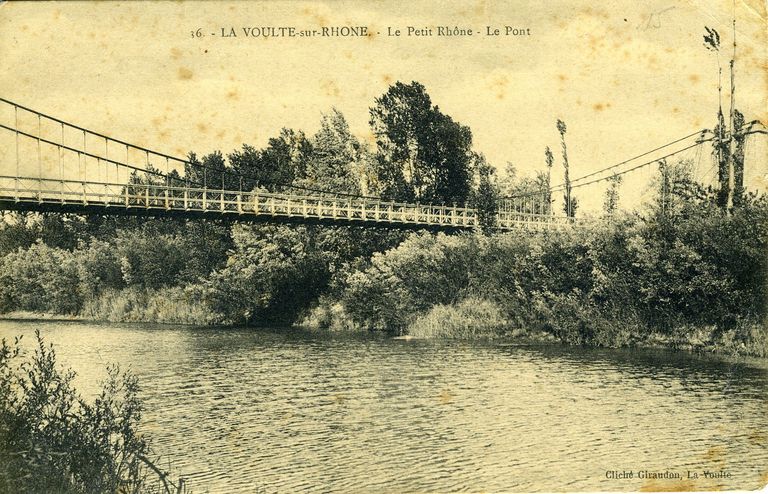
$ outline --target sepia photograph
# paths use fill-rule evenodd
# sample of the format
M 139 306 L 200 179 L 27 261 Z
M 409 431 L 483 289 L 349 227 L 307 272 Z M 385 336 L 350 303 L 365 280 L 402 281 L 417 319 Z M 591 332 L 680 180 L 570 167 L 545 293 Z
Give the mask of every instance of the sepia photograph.
M 764 0 L 551 0 L 499 0 L 7 1 L 0 0 L 0 493 L 44 493 L 469 493 L 765 491 L 768 485 L 768 6 Z

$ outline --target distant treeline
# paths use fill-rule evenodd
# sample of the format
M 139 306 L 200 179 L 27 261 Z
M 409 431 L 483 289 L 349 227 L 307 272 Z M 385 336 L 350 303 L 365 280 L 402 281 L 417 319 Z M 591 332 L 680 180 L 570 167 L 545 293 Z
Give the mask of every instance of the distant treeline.
M 713 346 L 765 356 L 768 295 L 768 198 L 739 194 L 738 206 L 727 212 L 718 206 L 717 193 L 694 183 L 689 162 L 666 163 L 654 185 L 654 199 L 635 212 L 621 212 L 618 181 L 608 189 L 603 215 L 587 228 L 535 234 L 520 232 L 488 236 L 500 196 L 545 190 L 549 184 L 553 158 L 549 149 L 543 156 L 544 171 L 535 178 L 516 179 L 511 171 L 502 181 L 482 156 L 472 150 L 472 132 L 441 112 L 418 83 L 396 83 L 370 107 L 370 124 L 376 142 L 370 146 L 352 136 L 343 116 L 336 109 L 322 118 L 320 129 L 313 137 L 286 128 L 261 150 L 247 145 L 225 157 L 218 151 L 199 159 L 192 154 L 185 175 L 172 178 L 228 188 L 283 190 L 288 186 L 350 194 L 363 194 L 410 202 L 468 203 L 484 214 L 485 234 L 437 235 L 355 227 L 287 226 L 219 223 L 215 221 L 7 213 L 0 229 L 0 312 L 22 311 L 77 315 L 100 320 L 169 322 L 199 324 L 303 325 L 333 329 L 367 330 L 435 337 L 490 337 L 535 333 L 575 344 L 615 346 L 657 341 L 665 344 Z M 568 210 L 541 193 L 536 211 Z M 136 174 L 134 184 L 157 180 L 152 174 Z M 579 203 L 570 197 L 570 215 Z

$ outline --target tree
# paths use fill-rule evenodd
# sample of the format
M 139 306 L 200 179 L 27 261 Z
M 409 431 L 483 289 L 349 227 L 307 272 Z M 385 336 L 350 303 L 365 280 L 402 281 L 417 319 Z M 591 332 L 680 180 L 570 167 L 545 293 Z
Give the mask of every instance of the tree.
M 207 294 L 206 298 L 215 312 L 225 315 L 230 323 L 290 323 L 314 300 L 328 283 L 329 277 L 322 253 L 316 247 L 313 236 L 303 227 L 249 225 L 238 224 L 232 227 L 233 249 L 229 254 L 226 267 L 212 273 L 204 282 Z
M 306 178 L 308 165 L 312 151 L 311 143 L 303 131 L 294 131 L 293 129 L 283 128 L 278 137 L 269 139 L 268 145 L 262 152 L 261 167 L 259 175 L 262 185 L 273 190 L 281 184 L 291 184 L 294 180 Z M 238 169 L 233 161 L 233 168 Z M 245 175 L 247 170 L 243 170 Z
M 607 179 L 608 185 L 605 195 L 603 206 L 604 212 L 609 215 L 612 215 L 618 207 L 619 197 L 619 187 L 623 180 L 623 176 L 614 174 L 614 175 Z
M 233 180 L 231 173 L 227 173 L 226 163 L 223 154 L 218 150 L 204 156 L 201 161 L 197 157 L 195 153 L 189 153 L 185 164 L 184 179 L 189 186 L 196 187 L 203 187 L 211 189 L 229 188 L 232 184 Z
M 351 133 L 347 122 L 342 113 L 333 108 L 330 114 L 323 115 L 320 128 L 312 140 L 312 149 L 306 173 L 307 177 L 305 181 L 308 185 L 335 192 L 357 194 L 361 193 L 361 175 L 365 160 L 365 152 L 360 143 Z
M 544 199 L 546 204 L 546 213 L 549 214 L 551 213 L 552 196 L 551 191 L 551 170 L 554 163 L 554 158 L 551 150 L 548 145 L 545 149 L 545 160 L 547 167 L 546 184 L 545 195 Z
M 718 183 L 719 185 L 717 197 L 717 205 L 723 209 L 726 209 L 728 205 L 729 185 L 730 145 L 730 139 L 726 137 L 727 131 L 726 125 L 722 111 L 718 112 L 718 123 L 714 129 L 715 138 L 713 142 L 713 150 L 718 168 Z
M 204 156 L 201 161 L 194 153 L 189 153 L 185 166 L 184 177 L 169 175 L 170 181 L 184 183 L 194 186 L 212 189 L 241 190 L 250 191 L 257 187 L 265 188 L 271 191 L 276 191 L 291 185 L 294 180 L 306 178 L 307 168 L 311 152 L 311 144 L 302 131 L 283 128 L 278 137 L 270 138 L 265 149 L 258 149 L 248 144 L 243 144 L 241 149 L 231 153 L 225 158 L 219 150 Z
M 732 158 L 734 165 L 734 179 L 733 202 L 734 206 L 738 207 L 744 204 L 744 162 L 745 154 L 746 134 L 741 130 L 744 125 L 745 121 L 744 115 L 738 110 L 734 110 L 734 129 L 740 129 L 734 131 L 735 146 Z
M 475 154 L 475 167 L 474 165 L 476 185 L 473 189 L 470 204 L 476 209 L 478 217 L 478 221 L 484 233 L 489 233 L 496 225 L 496 217 L 499 207 L 500 191 L 495 179 L 495 168 L 488 164 L 483 154 Z
M 506 190 L 508 191 L 507 202 L 505 209 L 521 213 L 532 214 L 546 214 L 550 205 L 546 200 L 550 195 L 547 183 L 548 176 L 543 171 L 537 171 L 534 177 L 525 177 L 517 181 L 506 184 Z
M 248 191 L 258 187 L 273 191 L 281 190 L 290 185 L 297 179 L 305 178 L 311 150 L 311 144 L 302 131 L 283 128 L 278 137 L 270 138 L 266 147 L 260 150 L 248 144 L 243 144 L 242 148 L 228 155 L 229 167 L 225 166 L 224 159 L 219 155 L 214 157 L 209 165 L 214 171 L 222 170 L 225 176 L 216 175 L 219 183 L 224 183 L 226 188 L 233 190 L 241 189 Z
M 565 193 L 564 200 L 565 201 L 564 210 L 568 217 L 574 217 L 577 207 L 577 201 L 572 195 L 571 191 L 572 191 L 569 175 L 569 166 L 566 143 L 565 141 L 566 125 L 563 121 L 558 119 L 557 122 L 557 128 L 561 138 L 564 172 Z
M 4 211 L 0 219 L 0 256 L 7 254 L 20 248 L 25 249 L 32 245 L 39 236 L 40 227 L 34 220 L 32 213 L 22 212 Z
M 468 198 L 471 186 L 472 136 L 469 128 L 453 121 L 450 116 L 444 115 L 437 106 L 433 106 L 424 86 L 416 82 L 407 85 L 397 81 L 384 95 L 375 100 L 375 106 L 370 109 L 370 124 L 377 143 L 376 168 L 378 181 L 381 194 L 393 200 L 427 202 L 464 203 Z
M 517 167 L 511 162 L 507 161 L 506 165 L 504 168 L 503 176 L 498 179 L 498 183 L 501 194 L 505 197 L 513 195 L 515 190 L 518 177 Z

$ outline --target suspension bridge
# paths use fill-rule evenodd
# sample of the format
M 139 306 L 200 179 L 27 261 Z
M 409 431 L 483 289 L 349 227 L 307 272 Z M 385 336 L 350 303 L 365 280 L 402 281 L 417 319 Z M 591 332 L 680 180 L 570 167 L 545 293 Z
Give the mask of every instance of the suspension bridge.
M 370 226 L 401 229 L 454 230 L 474 230 L 481 226 L 480 212 L 465 205 L 419 204 L 388 201 L 380 198 L 330 192 L 319 189 L 288 185 L 278 192 L 262 190 L 233 190 L 193 181 L 178 172 L 206 166 L 123 141 L 0 98 L 0 210 L 167 217 L 232 219 L 237 221 L 256 222 Z M 495 216 L 496 229 L 503 231 L 519 229 L 539 231 L 585 225 L 585 220 L 553 213 L 551 194 L 565 190 L 562 184 L 544 190 L 537 190 L 503 200 Z M 572 188 L 604 182 L 612 177 L 647 167 L 657 161 L 701 146 L 712 139 L 707 137 L 707 131 L 699 131 L 648 152 L 573 180 Z M 618 172 L 613 169 L 660 151 L 664 154 Z

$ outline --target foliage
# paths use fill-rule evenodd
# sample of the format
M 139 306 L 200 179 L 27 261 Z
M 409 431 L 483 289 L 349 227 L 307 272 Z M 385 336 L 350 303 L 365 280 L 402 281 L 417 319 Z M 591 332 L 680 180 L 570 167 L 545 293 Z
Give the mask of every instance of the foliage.
M 119 231 L 115 246 L 117 255 L 120 261 L 122 276 L 127 284 L 147 288 L 157 288 L 171 284 L 185 266 L 186 246 L 182 238 L 174 235 L 154 235 L 150 233 L 151 226 L 137 231 Z
M 81 306 L 75 287 L 79 285 L 78 270 L 73 253 L 62 249 L 50 247 L 39 241 L 25 250 L 19 249 L 0 258 L 0 311 L 20 310 L 66 314 L 76 313 Z
M 137 431 L 143 408 L 138 396 L 138 383 L 135 377 L 112 366 L 99 394 L 91 404 L 79 397 L 73 386 L 74 371 L 58 369 L 53 346 L 46 346 L 37 331 L 37 346 L 31 358 L 21 362 L 18 338 L 12 346 L 4 340 L 0 346 L 0 490 L 7 492 L 115 493 L 120 492 L 169 492 L 170 488 L 163 472 L 160 478 L 153 476 L 156 468 L 148 459 L 150 452 L 147 440 Z
M 16 250 L 20 248 L 24 249 L 29 247 L 39 239 L 44 243 L 49 246 L 67 250 L 74 250 L 83 239 L 87 238 L 89 225 L 84 217 L 72 215 L 59 215 L 47 213 L 5 212 L 0 223 L 0 256 Z
M 475 180 L 476 184 L 473 188 L 469 203 L 476 210 L 479 223 L 484 233 L 490 233 L 496 225 L 496 218 L 499 207 L 500 199 L 500 189 L 496 181 L 495 173 L 495 169 L 487 163 L 484 156 L 480 155 L 476 155 L 474 168 L 475 172 Z
M 713 326 L 712 341 L 723 341 L 726 335 L 733 340 L 729 347 L 750 348 L 754 354 L 765 340 L 752 329 L 765 320 L 768 289 L 768 201 L 765 197 L 749 201 L 728 216 L 710 203 L 681 205 L 674 221 L 660 222 L 656 205 L 645 215 L 616 214 L 610 221 L 594 224 L 590 229 L 555 232 L 537 236 L 523 236 L 512 233 L 490 237 L 413 235 L 396 248 L 374 256 L 370 265 L 350 273 L 339 299 L 346 314 L 360 327 L 400 333 L 420 320 L 449 320 L 464 301 L 474 297 L 495 303 L 504 319 L 517 326 L 544 329 L 567 343 L 609 346 L 634 344 L 654 334 L 672 336 L 695 328 Z
M 205 296 L 214 312 L 228 314 L 230 322 L 239 323 L 289 323 L 316 297 L 328 282 L 328 274 L 325 268 L 323 254 L 315 246 L 312 237 L 301 227 L 237 225 L 232 230 L 234 246 L 223 269 L 216 271 L 204 282 Z
M 568 217 L 574 217 L 579 203 L 572 193 L 572 186 L 569 174 L 569 164 L 565 139 L 567 128 L 566 124 L 562 120 L 558 119 L 556 125 L 561 138 L 562 153 L 564 172 L 564 185 L 565 189 L 563 210 Z
M 612 177 L 608 178 L 608 187 L 606 190 L 603 205 L 603 211 L 609 215 L 614 214 L 618 208 L 619 202 L 619 188 L 623 180 L 623 176 L 614 174 Z
M 165 287 L 157 289 L 144 289 L 136 287 L 128 287 L 118 290 L 103 290 L 99 296 L 85 301 L 80 313 L 84 317 L 94 320 L 116 322 L 148 322 L 201 325 L 220 324 L 226 322 L 226 316 L 213 311 L 204 297 L 204 291 L 200 285 L 189 285 L 187 286 Z
M 424 86 L 415 81 L 410 84 L 397 82 L 383 95 L 375 100 L 375 106 L 370 109 L 370 124 L 377 143 L 376 163 L 379 189 L 382 195 L 393 200 L 428 203 L 465 203 L 470 193 L 472 135 L 469 128 L 453 121 L 451 117 L 442 113 L 437 106 L 433 106 Z
M 342 296 L 346 311 L 359 327 L 375 330 L 402 332 L 415 314 L 426 310 L 436 303 L 448 304 L 460 300 L 469 283 L 469 274 L 477 248 L 473 245 L 484 240 L 472 237 L 419 234 L 412 234 L 402 244 L 384 254 L 374 254 L 369 267 L 363 271 L 352 273 L 347 280 L 347 287 Z
M 120 257 L 114 245 L 105 241 L 93 239 L 87 247 L 79 250 L 76 255 L 79 285 L 77 289 L 84 300 L 90 300 L 97 297 L 106 290 L 122 288 L 125 284 L 121 267 Z
M 350 132 L 349 127 L 343 115 L 334 108 L 330 114 L 324 115 L 321 120 L 321 127 L 312 139 L 312 151 L 310 157 L 311 165 L 308 169 L 306 182 L 309 186 L 333 192 L 360 194 L 364 170 L 366 170 L 368 157 L 367 153 L 360 143 Z

